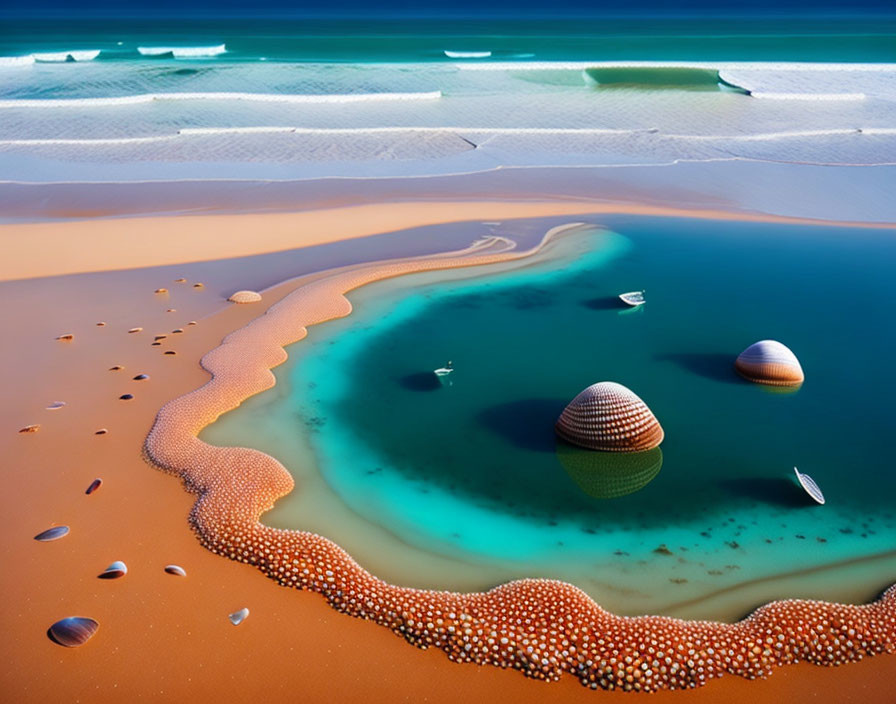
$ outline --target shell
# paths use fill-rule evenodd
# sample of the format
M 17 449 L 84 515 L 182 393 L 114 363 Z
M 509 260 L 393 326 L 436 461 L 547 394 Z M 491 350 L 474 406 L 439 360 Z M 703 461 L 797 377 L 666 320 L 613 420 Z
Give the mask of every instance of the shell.
M 126 564 L 122 561 L 115 561 L 108 566 L 103 572 L 98 575 L 99 578 L 104 579 L 116 579 L 125 576 L 128 570 Z
M 186 572 L 183 568 L 178 565 L 170 564 L 172 565 L 167 565 L 164 569 L 165 572 L 172 575 L 183 577 L 187 576 Z
M 101 321 L 96 323 L 96 326 L 101 327 L 107 326 L 105 325 L 107 324 L 103 321 Z
M 132 378 L 134 379 L 132 380 L 138 381 L 147 380 L 150 378 L 149 375 L 141 373 Z
M 197 325 L 197 322 L 195 321 L 189 321 L 188 324 L 188 326 L 193 326 Z
M 96 431 L 95 430 L 95 435 L 103 435 L 107 433 L 109 431 L 105 428 L 101 428 Z
M 77 647 L 83 645 L 95 634 L 99 627 L 98 622 L 93 619 L 84 617 L 67 617 L 51 625 L 47 632 L 48 637 L 58 644 L 67 647 Z
M 138 333 L 142 331 L 144 329 L 141 327 L 135 327 L 128 330 L 128 333 Z
M 121 365 L 115 365 L 111 367 L 110 366 L 109 371 L 119 371 L 125 368 Z
M 598 452 L 574 446 L 562 441 L 557 446 L 558 459 L 568 475 L 585 494 L 598 499 L 612 499 L 631 494 L 642 489 L 658 475 L 663 463 L 663 453 L 659 446 L 647 451 L 630 453 L 608 452 Z
M 154 341 L 159 341 L 167 338 L 167 335 L 163 334 L 159 334 L 161 335 L 155 335 L 154 337 Z
M 204 287 L 204 284 L 200 282 L 198 282 L 193 284 L 193 287 L 198 289 Z
M 822 491 L 814 480 L 807 474 L 801 472 L 794 466 L 795 476 L 802 487 L 817 503 L 822 505 L 825 504 L 825 498 Z
M 18 432 L 25 434 L 35 433 L 39 431 L 41 426 L 40 424 L 31 424 L 21 428 Z
M 171 313 L 176 312 L 176 309 L 168 309 L 167 308 L 166 313 Z
M 236 626 L 241 624 L 249 615 L 249 608 L 243 608 L 236 612 L 232 613 L 228 617 L 232 624 Z
M 74 336 L 72 333 L 66 333 L 56 337 L 55 339 L 61 341 L 69 341 L 73 340 Z
M 56 410 L 60 409 L 66 405 L 66 402 L 62 401 L 55 401 L 46 407 L 46 410 Z
M 95 478 L 91 483 L 84 493 L 87 495 L 89 495 L 96 491 L 102 484 L 102 478 Z
M 601 382 L 588 387 L 576 396 L 564 410 L 555 424 L 555 430 L 561 438 L 581 447 L 609 452 L 636 452 L 656 448 L 664 439 L 664 431 L 651 411 L 637 395 L 627 388 L 615 382 Z
M 159 288 L 154 291 L 154 293 L 159 294 L 164 294 L 168 293 L 168 289 L 166 288 Z
M 249 290 L 241 290 L 232 294 L 228 299 L 228 301 L 239 304 L 246 304 L 259 302 L 262 300 L 262 296 L 257 292 Z
M 736 358 L 735 367 L 740 375 L 749 380 L 758 383 L 780 386 L 798 386 L 804 382 L 804 373 L 798 360 L 791 350 L 781 343 L 773 340 L 761 340 L 749 346 Z
M 53 541 L 61 538 L 67 535 L 70 530 L 68 526 L 61 525 L 59 526 L 55 526 L 44 531 L 34 536 L 35 540 L 43 542 Z
M 184 283 L 188 280 L 185 278 L 182 277 L 175 279 L 175 283 Z
M 163 353 L 166 355 L 176 355 L 176 351 L 172 350 L 168 350 Z
M 182 328 L 179 328 L 172 330 L 172 334 L 180 334 L 184 332 Z
M 118 398 L 121 400 L 131 400 L 134 398 L 134 394 L 127 393 L 122 395 Z

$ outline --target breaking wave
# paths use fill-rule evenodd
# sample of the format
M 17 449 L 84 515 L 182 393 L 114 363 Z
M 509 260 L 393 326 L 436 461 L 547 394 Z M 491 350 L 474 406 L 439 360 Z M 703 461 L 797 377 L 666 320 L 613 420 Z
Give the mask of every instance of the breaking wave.
M 225 43 L 220 45 L 200 47 L 138 47 L 137 51 L 143 56 L 158 57 L 189 58 L 211 57 L 220 55 L 227 52 Z

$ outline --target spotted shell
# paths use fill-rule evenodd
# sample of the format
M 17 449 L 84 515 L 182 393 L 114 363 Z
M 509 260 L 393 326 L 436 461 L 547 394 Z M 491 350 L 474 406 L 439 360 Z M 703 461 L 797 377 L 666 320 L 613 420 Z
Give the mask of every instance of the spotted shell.
M 51 640 L 64 647 L 75 647 L 83 645 L 95 634 L 99 627 L 98 622 L 93 619 L 84 617 L 67 617 L 51 625 L 47 633 Z
M 656 448 L 664 439 L 664 431 L 651 411 L 637 395 L 627 388 L 615 382 L 601 382 L 588 387 L 576 396 L 564 410 L 555 424 L 555 430 L 560 437 L 572 443 L 589 449 L 613 452 L 634 452 Z
M 758 383 L 779 386 L 798 386 L 804 382 L 804 373 L 798 360 L 791 350 L 781 343 L 773 340 L 762 340 L 749 346 L 736 358 L 735 367 L 740 375 L 749 380 Z
M 241 304 L 245 304 L 258 302 L 262 300 L 262 296 L 257 292 L 249 290 L 241 290 L 232 294 L 227 300 L 231 302 Z

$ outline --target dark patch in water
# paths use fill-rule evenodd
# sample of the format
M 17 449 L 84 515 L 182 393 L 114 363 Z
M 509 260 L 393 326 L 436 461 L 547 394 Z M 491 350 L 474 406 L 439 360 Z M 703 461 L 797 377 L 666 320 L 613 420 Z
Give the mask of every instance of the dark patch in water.
M 739 497 L 746 497 L 769 504 L 790 508 L 796 508 L 808 506 L 804 492 L 792 481 L 788 478 L 778 477 L 745 477 L 719 480 L 718 484 L 722 489 Z
M 738 375 L 733 368 L 736 354 L 683 352 L 662 354 L 654 357 L 657 361 L 674 363 L 687 371 L 711 380 L 735 384 L 745 384 L 749 383 Z
M 494 405 L 485 409 L 478 414 L 477 419 L 491 431 L 518 447 L 528 450 L 553 454 L 556 450 L 556 437 L 554 431 L 554 424 L 568 402 L 561 399 L 532 398 Z
M 604 296 L 582 301 L 580 305 L 593 310 L 617 310 L 629 307 L 621 301 L 618 297 L 612 296 Z
M 200 69 L 190 68 L 182 68 L 171 71 L 172 75 L 184 76 L 193 75 L 200 73 Z
M 442 384 L 433 372 L 418 372 L 406 375 L 398 379 L 399 385 L 403 388 L 411 391 L 424 392 L 430 392 L 442 388 Z

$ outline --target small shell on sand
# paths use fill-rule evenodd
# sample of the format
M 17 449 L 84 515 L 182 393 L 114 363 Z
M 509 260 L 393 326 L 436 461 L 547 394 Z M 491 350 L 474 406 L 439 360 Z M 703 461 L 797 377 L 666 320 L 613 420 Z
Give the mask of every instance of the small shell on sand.
M 132 378 L 134 379 L 132 380 L 138 381 L 147 380 L 150 378 L 149 375 L 141 373 Z
M 200 282 L 196 282 L 198 283 L 193 284 L 193 288 L 198 288 L 196 289 L 203 288 L 204 288 L 204 284 Z
M 165 566 L 164 571 L 169 574 L 177 576 L 186 577 L 187 575 L 185 570 L 178 565 L 173 564 Z
M 40 429 L 40 424 L 32 424 L 26 426 L 22 428 L 17 432 L 21 433 L 37 433 Z
M 152 345 L 150 346 L 161 346 L 161 342 L 154 342 L 150 344 Z
M 144 329 L 141 327 L 136 327 L 129 329 L 128 332 L 132 334 L 141 332 Z
M 134 394 L 127 393 L 122 395 L 118 398 L 121 400 L 131 400 L 134 398 Z
M 179 334 L 184 332 L 182 328 L 179 328 L 172 330 L 172 334 Z
M 167 350 L 163 353 L 166 355 L 176 355 L 176 352 L 173 350 Z
M 110 366 L 109 371 L 119 371 L 124 369 L 125 368 L 121 365 L 115 365 L 111 367 Z
M 175 279 L 175 283 L 186 283 L 187 281 L 187 279 L 182 277 Z
M 60 525 L 62 526 L 55 526 L 44 531 L 34 536 L 34 539 L 41 542 L 47 542 L 56 540 L 61 538 L 68 534 L 70 530 L 68 526 Z
M 61 341 L 72 341 L 74 337 L 75 336 L 71 333 L 66 333 L 56 337 L 55 339 Z
M 122 561 L 115 561 L 108 566 L 103 572 L 97 576 L 101 579 L 116 579 L 125 576 L 128 570 L 126 564 Z
M 83 645 L 95 634 L 99 627 L 98 622 L 91 618 L 79 617 L 67 617 L 51 625 L 47 632 L 48 637 L 58 644 L 67 647 L 77 647 Z
M 167 313 L 171 313 L 176 312 L 176 309 L 167 309 L 166 311 Z
M 193 326 L 197 325 L 197 322 L 195 321 L 189 321 L 188 324 L 188 326 Z
M 103 435 L 107 433 L 109 431 L 105 428 L 102 428 L 95 431 L 96 436 L 97 435 Z
M 232 613 L 228 617 L 232 624 L 236 626 L 241 624 L 249 615 L 249 608 L 244 608 L 236 612 Z
M 154 341 L 158 341 L 163 340 L 167 338 L 167 335 L 163 334 L 158 335 L 154 336 Z
M 101 327 L 105 326 L 107 324 L 103 321 L 101 321 L 96 323 L 96 326 Z
M 57 410 L 63 408 L 67 403 L 63 401 L 55 401 L 46 407 L 46 410 Z
M 96 491 L 102 484 L 102 478 L 95 478 L 91 483 L 84 493 L 87 495 L 89 495 Z
M 154 293 L 159 294 L 164 294 L 168 293 L 168 289 L 166 288 L 159 288 L 154 291 Z
M 232 294 L 228 299 L 228 301 L 239 304 L 246 304 L 258 302 L 262 301 L 262 296 L 257 292 L 249 290 L 241 290 Z

